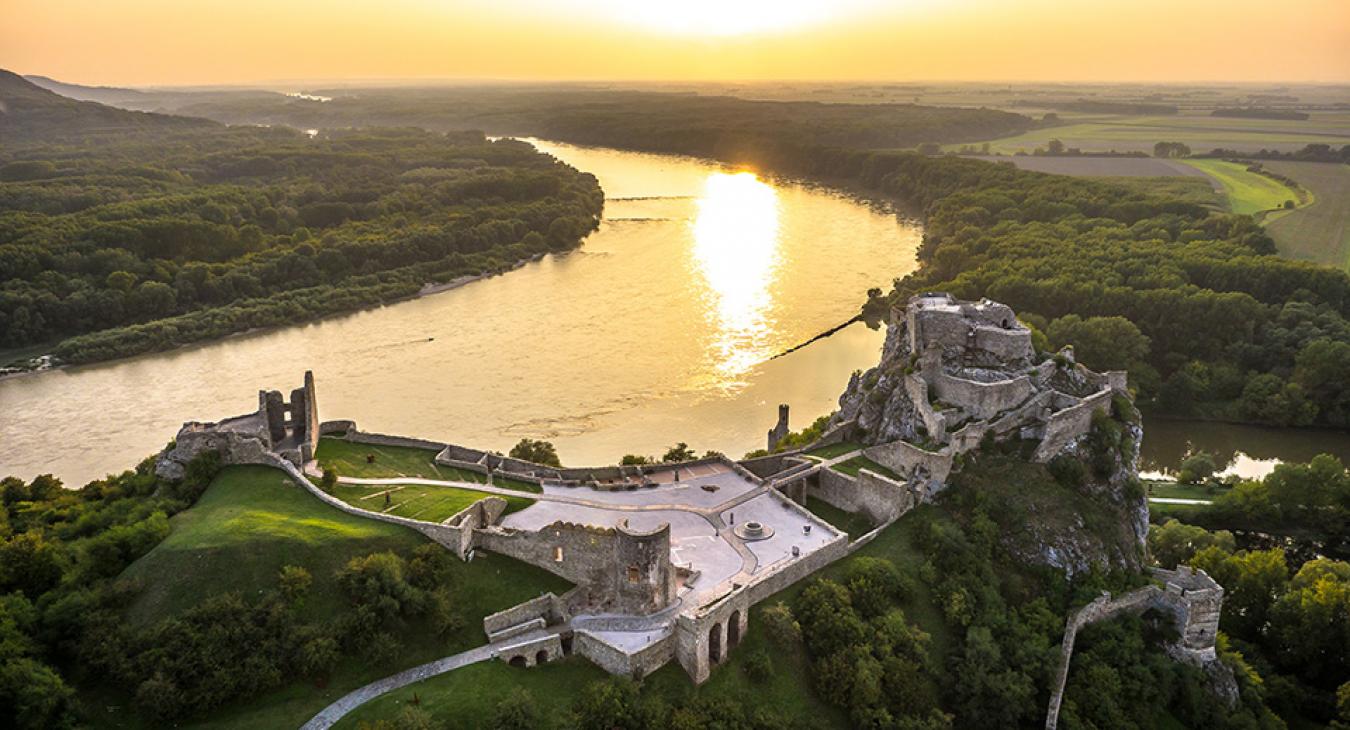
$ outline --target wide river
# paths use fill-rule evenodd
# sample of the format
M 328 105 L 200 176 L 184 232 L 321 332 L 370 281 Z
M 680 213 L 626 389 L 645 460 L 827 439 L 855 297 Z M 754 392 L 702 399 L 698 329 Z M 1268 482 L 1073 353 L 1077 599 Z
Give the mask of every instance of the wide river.
M 352 418 L 367 430 L 426 437 L 505 451 L 522 437 L 552 440 L 565 464 L 611 464 L 626 452 L 658 456 L 677 441 L 738 456 L 763 445 L 779 403 L 791 403 L 795 429 L 834 409 L 851 372 L 876 363 L 883 334 L 858 324 L 779 359 L 772 356 L 854 316 L 871 286 L 884 287 L 913 269 L 922 229 L 890 210 L 820 187 L 766 178 L 695 159 L 535 142 L 538 147 L 598 177 L 607 195 L 605 219 L 580 249 L 452 290 L 346 316 L 116 362 L 0 379 L 0 476 L 54 473 L 71 486 L 132 466 L 170 441 L 184 420 L 214 420 L 254 409 L 259 388 L 290 390 L 312 368 L 323 419 Z M 1260 477 L 1281 460 L 1304 460 L 1329 451 L 1350 462 L 1350 441 L 1342 433 L 1148 420 L 1141 468 L 1155 475 L 1171 473 L 1188 450 L 1214 452 L 1227 472 Z
M 71 486 L 130 467 L 171 440 L 184 420 L 211 420 L 255 409 L 259 388 L 289 390 L 313 369 L 322 419 L 353 418 L 366 430 L 419 436 L 505 451 L 522 437 L 551 439 L 567 465 L 612 463 L 628 452 L 658 456 L 677 441 L 738 456 L 763 444 L 780 402 L 792 404 L 794 429 L 833 409 L 852 371 L 875 364 L 883 334 L 857 325 L 782 358 L 770 357 L 856 315 L 869 287 L 884 287 L 913 269 L 922 228 L 888 210 L 824 188 L 764 178 L 701 160 L 536 142 L 540 148 L 598 177 L 607 197 L 604 221 L 580 249 L 441 293 L 311 324 L 274 330 L 137 358 L 0 380 L 0 476 L 54 473 Z

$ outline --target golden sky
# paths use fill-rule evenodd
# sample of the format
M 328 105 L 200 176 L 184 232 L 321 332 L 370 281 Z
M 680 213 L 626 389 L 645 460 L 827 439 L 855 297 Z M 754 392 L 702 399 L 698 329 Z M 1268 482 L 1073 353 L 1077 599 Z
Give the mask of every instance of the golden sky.
M 284 80 L 415 79 L 815 80 L 1350 81 L 1350 0 L 761 0 L 194 0 L 0 0 L 0 67 L 78 83 L 147 85 L 255 83 Z

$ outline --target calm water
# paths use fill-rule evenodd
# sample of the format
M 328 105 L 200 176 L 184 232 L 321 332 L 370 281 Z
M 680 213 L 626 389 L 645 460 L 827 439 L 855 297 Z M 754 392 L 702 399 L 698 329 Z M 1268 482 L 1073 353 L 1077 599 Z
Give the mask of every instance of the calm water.
M 1307 429 L 1289 429 L 1231 424 L 1146 418 L 1144 439 L 1141 449 L 1140 470 L 1147 476 L 1174 476 L 1182 460 L 1191 453 L 1203 451 L 1213 455 L 1223 474 L 1235 474 L 1247 479 L 1264 477 L 1281 461 L 1305 462 L 1322 453 L 1330 453 L 1350 466 L 1350 436 L 1343 432 Z
M 535 262 L 511 273 L 420 299 L 315 323 L 106 364 L 0 380 L 0 475 L 54 472 L 72 486 L 126 467 L 164 446 L 184 420 L 213 420 L 253 409 L 259 387 L 290 391 L 307 368 L 315 370 L 321 417 L 356 419 L 363 429 L 429 437 L 504 451 L 524 436 L 553 440 L 565 464 L 611 463 L 626 453 L 659 454 L 676 441 L 737 455 L 760 446 L 781 402 L 791 403 L 795 428 L 832 409 L 851 372 L 875 363 L 883 335 L 858 325 L 781 359 L 769 357 L 853 316 L 868 290 L 913 270 L 921 230 L 886 210 L 819 188 L 768 180 L 694 159 L 582 148 L 539 142 L 539 147 L 598 177 L 607 194 L 606 219 L 580 250 Z

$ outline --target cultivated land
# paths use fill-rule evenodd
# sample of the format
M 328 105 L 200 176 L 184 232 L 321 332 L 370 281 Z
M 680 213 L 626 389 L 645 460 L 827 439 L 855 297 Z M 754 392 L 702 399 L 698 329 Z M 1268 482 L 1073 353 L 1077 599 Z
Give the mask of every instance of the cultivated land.
M 1350 112 L 1313 112 L 1307 121 L 1218 118 L 1202 113 L 1155 116 L 1059 114 L 1065 124 L 1033 130 L 1019 135 L 990 140 L 990 152 L 1012 155 L 1019 151 L 1028 153 L 1047 146 L 1050 140 L 1059 139 L 1068 148 L 1078 148 L 1084 151 L 1138 151 L 1150 153 L 1157 141 L 1184 142 L 1196 153 L 1218 148 L 1252 151 L 1263 149 L 1294 151 L 1308 144 L 1323 143 L 1337 147 L 1350 143 Z M 947 149 L 958 149 L 963 145 L 947 145 Z
M 1022 169 L 1061 175 L 1096 177 L 1152 177 L 1189 176 L 1204 178 L 1206 173 L 1175 160 L 1154 158 L 1124 157 L 1005 155 L 975 155 L 974 158 L 996 163 L 1006 162 L 1011 163 Z
M 282 472 L 264 467 L 229 467 L 221 473 L 194 507 L 172 518 L 170 536 L 123 572 L 123 578 L 142 579 L 146 588 L 129 609 L 129 617 L 142 623 L 175 615 L 211 596 L 235 590 L 249 597 L 276 587 L 278 570 L 285 565 L 305 566 L 315 580 L 304 607 L 308 619 L 335 619 L 348 605 L 337 590 L 334 572 L 352 558 L 390 549 L 405 555 L 428 541 L 412 530 L 347 514 L 331 508 L 293 484 Z M 191 726 L 209 728 L 259 728 L 298 727 L 318 711 L 350 690 L 405 668 L 437 659 L 482 644 L 482 617 L 548 591 L 560 594 L 571 587 L 566 581 L 527 564 L 497 555 L 483 554 L 470 563 L 454 561 L 451 591 L 464 626 L 441 639 L 421 620 L 390 628 L 402 646 L 395 663 L 380 666 L 352 656 L 339 663 L 321 687 L 302 682 L 215 712 L 209 721 Z M 126 726 L 125 716 L 107 716 L 99 725 Z M 111 697 L 98 705 L 127 705 L 128 698 Z
M 1278 217 L 1269 223 L 1267 230 L 1278 246 L 1281 254 L 1292 258 L 1305 259 L 1350 270 L 1350 166 L 1330 163 L 1282 161 L 1264 161 L 1264 166 L 1271 171 L 1297 180 L 1312 196 L 1311 204 Z
M 1247 170 L 1247 165 L 1218 159 L 1187 159 L 1183 163 L 1207 174 L 1222 186 L 1232 212 L 1255 215 L 1260 219 L 1263 213 L 1282 211 L 1286 201 L 1293 201 L 1297 204 L 1301 200 L 1298 192 L 1276 180 Z

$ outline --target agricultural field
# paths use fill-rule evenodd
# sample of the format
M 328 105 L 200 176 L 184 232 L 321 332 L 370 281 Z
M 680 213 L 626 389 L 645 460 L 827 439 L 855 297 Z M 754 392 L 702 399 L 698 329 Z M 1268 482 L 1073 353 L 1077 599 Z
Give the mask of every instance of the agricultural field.
M 1151 152 L 1158 141 L 1182 142 L 1198 153 L 1218 148 L 1252 151 L 1263 149 L 1293 151 L 1314 143 L 1324 143 L 1337 147 L 1350 143 L 1350 112 L 1314 112 L 1307 121 L 1217 118 L 1202 114 L 1180 114 L 1173 116 L 1083 115 L 1059 114 L 1065 124 L 1032 130 L 1023 134 L 990 141 L 990 152 L 1001 154 L 1029 153 L 1046 146 L 1052 138 L 1062 141 L 1067 148 L 1078 148 L 1084 151 Z M 964 145 L 947 145 L 945 149 L 956 150 Z
M 1310 204 L 1278 217 L 1269 223 L 1267 230 L 1283 255 L 1293 258 L 1309 260 L 1350 270 L 1350 166 L 1325 163 L 1285 161 L 1265 161 L 1265 167 L 1271 171 L 1297 180 L 1313 197 Z
M 1054 174 L 1084 177 L 1167 177 L 1180 176 L 1205 177 L 1205 173 L 1179 161 L 1155 158 L 1127 157 L 1000 155 L 976 155 L 971 157 L 997 163 L 1008 162 L 1022 169 Z
M 1245 164 L 1216 159 L 1186 159 L 1184 163 L 1206 174 L 1221 185 L 1231 212 L 1256 215 L 1259 221 L 1272 212 L 1285 213 L 1283 206 L 1288 201 L 1301 202 L 1299 192 L 1274 179 L 1248 171 Z M 1272 221 L 1278 216 L 1270 215 Z

